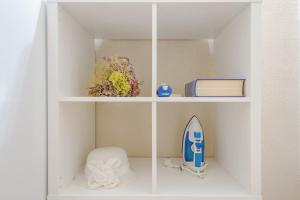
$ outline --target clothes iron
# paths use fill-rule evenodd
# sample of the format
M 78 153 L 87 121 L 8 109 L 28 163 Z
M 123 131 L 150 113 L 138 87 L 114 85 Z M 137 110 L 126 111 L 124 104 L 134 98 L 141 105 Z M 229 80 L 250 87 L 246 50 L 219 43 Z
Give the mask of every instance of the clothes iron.
M 206 166 L 204 159 L 205 152 L 204 143 L 204 137 L 203 130 L 201 124 L 199 120 L 196 116 L 193 116 L 189 121 L 184 131 L 182 143 L 183 161 L 183 163 L 182 168 L 190 171 L 196 174 L 201 174 L 204 170 Z
M 207 164 L 204 157 L 205 153 L 204 142 L 204 133 L 201 124 L 199 120 L 196 116 L 193 116 L 189 121 L 185 128 L 182 141 L 182 147 L 183 159 L 181 163 L 182 164 L 179 164 L 173 163 L 171 159 L 166 159 L 164 162 L 164 166 L 168 168 L 178 168 L 182 171 L 183 170 L 187 171 L 203 179 L 206 174 L 205 171 Z

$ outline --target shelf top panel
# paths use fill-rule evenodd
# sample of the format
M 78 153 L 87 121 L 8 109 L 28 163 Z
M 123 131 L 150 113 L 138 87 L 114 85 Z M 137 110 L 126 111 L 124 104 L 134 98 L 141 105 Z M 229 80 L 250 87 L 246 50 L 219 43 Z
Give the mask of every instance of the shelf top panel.
M 49 2 L 58 2 L 60 6 L 86 30 L 96 38 L 105 39 L 151 39 L 152 31 L 152 8 L 151 3 L 157 3 L 158 8 L 157 29 L 158 39 L 198 39 L 215 38 L 222 29 L 240 12 L 251 2 L 260 2 L 260 0 L 193 0 L 185 2 L 179 1 L 155 1 L 151 0 L 139 1 L 134 0 L 130 1 L 114 0 L 110 1 L 106 0 L 52 0 Z
M 246 103 L 251 101 L 250 97 L 63 97 L 58 101 L 63 102 L 175 102 L 173 103 L 180 102 L 213 102 L 236 103 L 234 102 Z
M 96 38 L 107 39 L 151 39 L 152 29 L 152 7 L 150 3 L 98 3 L 94 2 L 90 3 L 82 2 L 62 2 L 60 4 L 64 11 L 68 13 L 87 31 Z
M 221 2 L 215 3 L 209 3 L 162 3 L 158 5 L 158 19 L 157 23 L 158 37 L 160 39 L 195 39 L 212 38 L 216 38 L 222 30 L 225 27 L 241 12 L 250 4 L 246 2 Z

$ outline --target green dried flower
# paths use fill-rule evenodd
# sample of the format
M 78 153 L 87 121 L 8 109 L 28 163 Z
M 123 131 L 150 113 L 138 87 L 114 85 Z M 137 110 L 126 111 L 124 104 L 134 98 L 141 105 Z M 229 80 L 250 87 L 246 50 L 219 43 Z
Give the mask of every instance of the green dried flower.
M 113 72 L 112 72 L 109 78 L 109 81 L 111 81 L 116 91 L 123 96 L 127 96 L 131 89 L 131 87 L 128 80 L 128 77 L 122 73 L 118 72 L 119 71 L 115 71 Z

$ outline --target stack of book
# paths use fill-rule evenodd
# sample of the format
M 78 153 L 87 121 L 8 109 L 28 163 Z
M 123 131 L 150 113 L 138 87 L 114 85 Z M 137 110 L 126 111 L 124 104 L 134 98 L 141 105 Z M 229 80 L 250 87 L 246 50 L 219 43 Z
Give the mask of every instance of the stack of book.
M 185 96 L 190 97 L 243 97 L 244 95 L 244 89 L 245 79 L 197 79 L 185 85 Z

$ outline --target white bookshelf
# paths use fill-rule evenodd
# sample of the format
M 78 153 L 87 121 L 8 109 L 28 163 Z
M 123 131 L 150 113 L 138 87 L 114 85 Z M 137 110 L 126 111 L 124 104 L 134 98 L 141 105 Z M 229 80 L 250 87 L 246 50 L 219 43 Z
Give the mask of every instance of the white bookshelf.
M 48 200 L 152 199 L 243 200 L 261 200 L 260 157 L 260 15 L 261 0 L 196 0 L 187 2 L 175 1 L 153 1 L 57 0 L 47 2 L 48 16 Z M 97 58 L 116 54 L 129 57 L 136 70 L 139 80 L 144 81 L 141 94 L 137 97 L 90 97 L 86 95 L 93 64 Z M 119 146 L 126 150 L 135 179 L 109 190 L 88 190 L 83 170 L 87 154 L 92 150 L 104 146 Z M 176 162 L 180 162 L 182 133 L 186 123 L 193 114 L 198 116 L 204 127 L 206 154 L 208 165 L 206 178 L 201 179 L 175 169 L 165 168 L 162 163 L 165 157 L 172 158 Z M 246 78 L 245 97 L 184 97 L 184 84 L 198 77 Z M 162 81 L 170 84 L 178 97 L 156 97 L 156 89 Z

